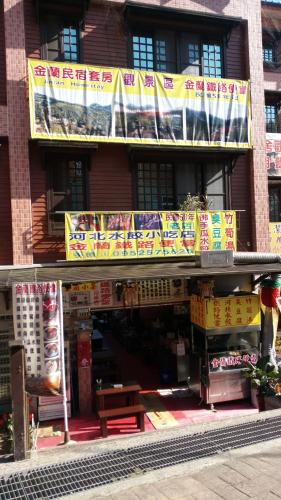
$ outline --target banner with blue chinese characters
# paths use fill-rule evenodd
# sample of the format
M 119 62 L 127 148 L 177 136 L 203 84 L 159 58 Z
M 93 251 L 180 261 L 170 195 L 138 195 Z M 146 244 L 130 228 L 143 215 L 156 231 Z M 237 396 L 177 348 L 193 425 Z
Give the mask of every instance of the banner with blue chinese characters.
M 179 212 L 96 212 L 70 212 L 65 214 L 65 221 L 66 255 L 67 260 L 101 260 L 192 256 L 198 251 L 211 250 L 236 250 L 236 211 L 217 211 Z
M 89 66 L 64 62 L 29 60 L 29 98 L 31 133 L 32 138 L 56 140 L 69 140 L 93 142 L 107 142 L 137 144 L 156 144 L 204 147 L 241 148 L 251 148 L 250 85 L 248 81 L 213 78 L 183 74 L 173 74 L 127 69 Z

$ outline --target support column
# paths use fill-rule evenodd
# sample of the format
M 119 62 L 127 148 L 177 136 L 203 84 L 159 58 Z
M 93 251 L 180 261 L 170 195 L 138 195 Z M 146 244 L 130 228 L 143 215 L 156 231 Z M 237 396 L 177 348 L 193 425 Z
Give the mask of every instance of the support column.
M 14 456 L 15 461 L 27 459 L 28 455 L 27 406 L 27 400 L 25 390 L 25 376 L 24 369 L 25 365 L 24 354 L 24 347 L 23 343 L 16 341 L 10 342 L 11 366 L 11 390 L 12 404 L 13 426 Z
M 29 136 L 29 129 L 27 95 L 27 66 L 25 44 L 24 0 L 3 0 L 6 55 L 7 93 L 7 112 L 9 147 L 10 184 L 12 229 L 13 257 L 13 264 L 33 264 L 32 239 L 32 222 L 28 142 Z
M 251 217 L 253 250 L 258 251 L 269 251 L 269 217 L 268 184 L 267 171 L 265 163 L 265 128 L 264 107 L 265 103 L 264 94 L 264 77 L 262 47 L 261 4 L 260 0 L 254 0 L 247 2 L 248 16 L 248 34 L 247 41 L 249 58 L 248 59 L 249 77 L 251 85 L 252 123 L 252 133 L 253 149 L 250 155 L 250 176 L 243 182 L 250 182 L 249 190 L 251 193 L 251 214 L 247 215 Z

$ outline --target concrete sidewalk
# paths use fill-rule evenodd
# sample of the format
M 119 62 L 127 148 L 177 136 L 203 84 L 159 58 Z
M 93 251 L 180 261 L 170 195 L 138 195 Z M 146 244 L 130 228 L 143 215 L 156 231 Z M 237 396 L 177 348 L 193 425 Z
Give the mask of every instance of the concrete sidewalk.
M 281 439 L 230 451 L 207 459 L 202 459 L 182 465 L 163 469 L 159 471 L 148 473 L 89 491 L 66 497 L 63 499 L 106 500 L 186 500 L 215 500 L 219 499 L 234 500 L 249 500 L 249 498 L 259 500 L 277 500 L 281 498 Z

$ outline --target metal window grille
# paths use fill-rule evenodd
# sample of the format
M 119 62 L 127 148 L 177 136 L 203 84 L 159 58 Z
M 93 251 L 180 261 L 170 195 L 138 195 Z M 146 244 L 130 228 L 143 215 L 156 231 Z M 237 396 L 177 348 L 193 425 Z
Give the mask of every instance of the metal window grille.
M 215 44 L 204 43 L 202 47 L 203 73 L 204 76 L 220 78 L 222 77 L 222 53 L 221 45 Z
M 277 109 L 276 105 L 267 105 L 266 104 L 265 109 L 266 130 L 266 131 L 274 133 L 277 132 Z
M 153 41 L 152 37 L 138 36 L 133 36 L 133 65 L 134 69 L 147 70 L 153 70 Z

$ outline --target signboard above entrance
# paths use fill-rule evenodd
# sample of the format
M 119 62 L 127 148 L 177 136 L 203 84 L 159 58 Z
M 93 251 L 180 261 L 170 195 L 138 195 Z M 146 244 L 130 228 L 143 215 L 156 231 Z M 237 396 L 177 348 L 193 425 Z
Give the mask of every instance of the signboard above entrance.
M 251 147 L 250 92 L 249 82 L 243 81 L 201 77 L 191 75 L 158 73 L 151 71 L 98 67 L 49 61 L 28 60 L 31 134 L 32 138 L 64 140 L 107 142 L 138 144 L 150 144 L 234 148 L 247 148 Z
M 66 260 L 102 260 L 171 257 L 180 257 L 194 255 L 196 251 L 213 250 L 236 250 L 236 215 L 234 211 L 229 211 L 203 212 L 126 212 L 112 213 L 89 212 L 77 213 L 71 212 L 65 214 Z
M 226 297 L 202 298 L 194 294 L 191 299 L 191 322 L 206 330 L 211 329 L 215 329 L 248 326 L 259 326 L 261 322 L 260 307 L 260 299 L 258 295 L 251 294 L 247 295 L 235 295 Z

